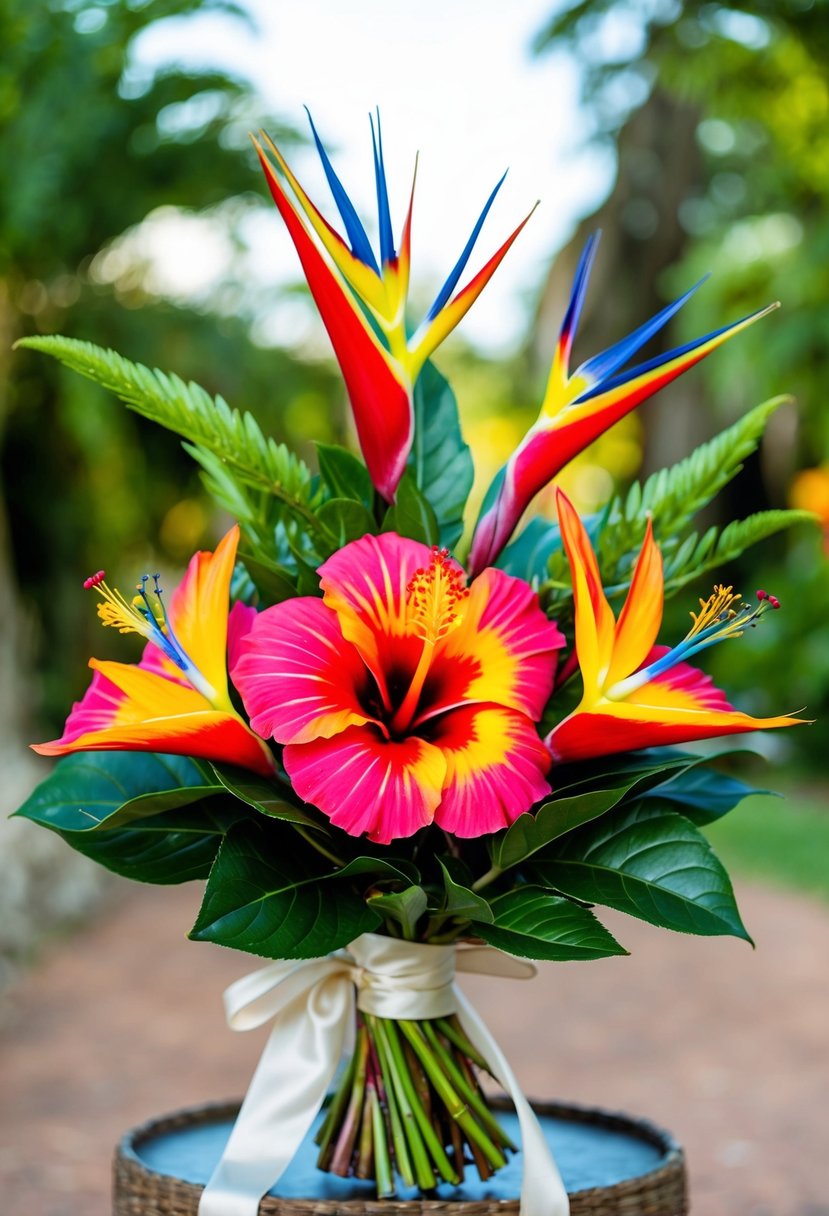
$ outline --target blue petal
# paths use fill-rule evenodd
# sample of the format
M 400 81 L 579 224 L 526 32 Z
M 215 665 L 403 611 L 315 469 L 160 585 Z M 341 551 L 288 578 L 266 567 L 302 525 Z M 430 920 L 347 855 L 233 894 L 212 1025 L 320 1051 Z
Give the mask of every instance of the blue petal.
M 465 268 L 489 211 L 499 190 L 506 176 L 506 170 L 491 193 L 458 260 L 438 294 L 427 314 L 427 320 L 431 321 L 438 315 L 450 297 Z
M 699 338 L 632 368 L 612 378 L 596 384 L 579 396 L 573 404 L 583 402 L 622 386 L 640 376 L 658 368 L 678 357 L 693 351 L 705 343 L 733 329 L 757 314 L 752 313 L 736 322 L 726 325 Z
M 379 269 L 367 235 L 354 207 L 332 165 L 318 134 L 309 110 L 306 105 L 306 111 L 315 143 L 333 196 L 346 230 L 352 253 L 361 261 L 379 274 Z
M 591 270 L 596 251 L 601 234 L 600 230 L 591 235 L 588 239 L 581 255 L 574 280 L 573 287 L 570 299 L 561 328 L 560 334 L 563 339 L 567 335 L 567 344 L 568 350 L 572 343 L 581 313 Z
M 381 259 L 384 265 L 394 262 L 396 256 L 392 230 L 387 186 L 382 147 L 379 110 L 378 109 L 376 134 L 373 120 L 370 114 L 378 207 Z
M 684 294 L 626 337 L 606 350 L 583 363 L 574 374 L 583 375 L 593 383 L 601 384 L 604 380 L 627 362 L 647 341 L 666 325 L 708 278 L 707 274 Z

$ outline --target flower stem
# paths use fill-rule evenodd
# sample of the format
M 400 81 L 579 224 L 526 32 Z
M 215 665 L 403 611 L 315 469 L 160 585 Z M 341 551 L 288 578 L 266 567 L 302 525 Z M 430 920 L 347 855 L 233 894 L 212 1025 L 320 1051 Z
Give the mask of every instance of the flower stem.
M 507 1163 L 503 1153 L 492 1141 L 483 1129 L 479 1127 L 471 1115 L 468 1106 L 459 1096 L 429 1049 L 422 1031 L 416 1022 L 401 1019 L 397 1024 L 413 1048 L 437 1093 L 447 1108 L 451 1116 L 457 1120 L 470 1143 L 476 1143 L 494 1168 L 499 1168 Z
M 368 1040 L 366 1026 L 359 1026 L 355 1051 L 356 1062 L 354 1079 L 349 1102 L 337 1142 L 334 1149 L 329 1168 L 330 1172 L 345 1177 L 349 1175 L 353 1151 L 360 1124 L 366 1084 L 366 1066 L 368 1054 Z
M 432 1189 L 435 1184 L 435 1178 L 414 1107 L 418 1104 L 416 1094 L 412 1105 L 411 1091 L 404 1081 L 405 1063 L 401 1074 L 398 1058 L 393 1050 L 389 1028 L 390 1024 L 383 1019 L 369 1017 L 369 1023 L 374 1030 L 384 1064 L 387 1064 L 394 1094 L 401 1113 L 403 1128 L 411 1155 L 417 1186 L 422 1190 Z M 401 1160 L 398 1156 L 398 1167 Z
M 393 1174 L 385 1125 L 376 1089 L 372 1089 L 370 1093 L 373 1128 L 375 1171 L 378 1198 L 388 1198 L 395 1194 Z
M 294 823 L 292 825 L 299 835 L 315 850 L 340 869 L 345 867 L 346 862 L 322 844 L 318 838 L 319 834 L 306 828 L 300 824 Z
M 394 1160 L 398 1170 L 405 1184 L 410 1187 L 415 1186 L 416 1182 L 397 1098 L 394 1089 L 394 1082 L 386 1051 L 380 1035 L 379 1028 L 371 1017 L 367 1015 L 373 1046 L 377 1056 L 379 1077 L 382 1088 L 380 1092 L 381 1102 L 385 1103 L 390 1129 Z
M 487 1064 L 468 1041 L 456 1016 L 441 1019 L 395 1020 L 358 1012 L 355 1049 L 335 1091 L 317 1137 L 320 1148 L 318 1167 L 339 1175 L 375 1180 L 379 1200 L 395 1195 L 395 1173 L 406 1187 L 417 1187 L 422 1195 L 434 1195 L 438 1183 L 457 1185 L 463 1180 L 466 1163 L 471 1159 L 484 1181 L 506 1162 L 505 1152 L 515 1149 L 489 1109 L 476 1072 Z
M 489 1066 L 463 1033 L 456 1015 L 449 1018 L 436 1019 L 436 1025 L 440 1032 L 471 1061 L 482 1070 L 489 1072 Z
M 422 1025 L 423 1033 L 458 1094 L 474 1112 L 493 1138 L 496 1143 L 504 1141 L 505 1136 L 499 1124 L 492 1114 L 479 1090 L 474 1087 L 463 1073 L 452 1055 L 441 1042 L 433 1026 L 426 1021 Z M 510 1143 L 506 1140 L 505 1147 L 510 1147 Z
M 333 1134 L 340 1125 L 349 1102 L 354 1081 L 357 1057 L 356 1051 L 351 1057 L 343 1073 L 338 1086 L 332 1098 L 325 1118 L 316 1136 L 316 1142 L 320 1147 L 320 1151 L 318 1164 L 321 1169 L 327 1168 L 327 1162 L 333 1150 L 329 1151 L 332 1141 Z
M 473 882 L 470 889 L 474 891 L 480 890 L 494 881 L 503 873 L 503 869 L 497 865 L 493 865 L 486 873 Z
M 456 1186 L 459 1181 L 459 1177 L 451 1164 L 422 1103 L 418 1096 L 398 1035 L 398 1030 L 402 1030 L 403 1023 L 389 1020 L 385 1023 L 390 1047 L 401 1082 L 423 1138 L 436 1167 L 445 1180 Z

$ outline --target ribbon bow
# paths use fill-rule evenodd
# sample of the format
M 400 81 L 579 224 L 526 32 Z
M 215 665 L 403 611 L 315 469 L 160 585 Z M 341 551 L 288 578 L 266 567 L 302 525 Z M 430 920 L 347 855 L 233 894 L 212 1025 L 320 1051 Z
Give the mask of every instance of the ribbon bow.
M 454 983 L 455 971 L 524 979 L 533 977 L 536 968 L 490 947 L 460 948 L 407 942 L 365 933 L 346 950 L 322 959 L 276 962 L 233 983 L 225 992 L 225 1009 L 230 1028 L 240 1031 L 253 1029 L 273 1019 L 274 1025 L 224 1152 L 200 1199 L 199 1216 L 257 1216 L 260 1200 L 283 1174 L 308 1132 L 324 1100 L 342 1054 L 346 1033 L 353 1019 L 355 989 L 358 1010 L 393 1019 L 426 1019 L 457 1014 L 468 1039 L 488 1062 L 493 1075 L 513 1101 L 519 1121 L 524 1161 L 520 1205 L 521 1216 L 569 1216 L 569 1200 L 542 1129 L 505 1057 L 487 1027 Z

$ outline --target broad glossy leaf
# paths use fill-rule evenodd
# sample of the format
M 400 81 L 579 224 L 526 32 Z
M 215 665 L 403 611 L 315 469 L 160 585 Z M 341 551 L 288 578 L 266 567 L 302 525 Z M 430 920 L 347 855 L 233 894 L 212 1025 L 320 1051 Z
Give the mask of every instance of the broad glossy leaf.
M 423 493 L 419 490 L 408 471 L 399 484 L 395 503 L 389 507 L 383 520 L 382 529 L 385 533 L 391 531 L 429 545 L 436 545 L 439 541 L 440 533 L 435 512 Z
M 410 941 L 415 940 L 417 923 L 428 907 L 428 897 L 422 886 L 414 885 L 406 888 L 402 891 L 393 893 L 372 895 L 366 901 L 369 907 L 385 918 L 390 918 L 401 925 L 404 937 Z
M 490 923 L 494 920 L 493 912 L 487 900 L 466 886 L 455 881 L 444 862 L 438 858 L 443 875 L 445 891 L 445 911 L 460 920 L 472 920 L 481 922 Z
M 408 885 L 417 885 L 421 878 L 417 867 L 407 860 L 395 857 L 386 860 L 381 858 L 364 855 L 352 860 L 337 872 L 340 879 L 370 875 L 401 881 Z
M 536 517 L 529 521 L 517 538 L 506 547 L 497 559 L 496 565 L 508 573 L 531 583 L 534 579 L 542 580 L 547 574 L 547 564 L 552 553 L 558 551 L 562 544 L 559 526 L 546 520 Z
M 321 832 L 325 831 L 325 825 L 287 800 L 285 794 L 275 783 L 244 770 L 221 764 L 213 764 L 212 767 L 222 788 L 262 814 L 278 819 L 305 825 Z
M 520 886 L 492 901 L 491 908 L 495 923 L 475 922 L 476 931 L 488 943 L 508 953 L 539 960 L 570 961 L 599 958 L 627 953 L 590 911 L 540 887 Z
M 684 816 L 700 827 L 718 819 L 734 808 L 745 798 L 754 794 L 768 794 L 772 791 L 753 788 L 740 780 L 701 765 L 686 771 L 669 781 L 647 792 L 646 796 L 663 804 L 668 803 L 674 804 Z
M 74 849 L 115 873 L 136 881 L 162 885 L 176 884 L 207 878 L 224 835 L 245 814 L 227 800 L 212 799 L 194 808 L 167 812 L 148 819 L 135 821 L 127 827 L 103 831 L 59 831 L 62 838 Z
M 349 499 L 359 502 L 369 509 L 372 505 L 374 492 L 370 476 L 366 467 L 354 454 L 339 446 L 317 442 L 316 447 L 318 456 L 320 475 L 332 498 Z
M 534 813 L 523 813 L 504 833 L 493 839 L 491 853 L 494 864 L 505 870 L 528 858 L 553 840 L 606 812 L 618 803 L 628 792 L 627 785 L 605 790 L 589 790 L 575 796 L 546 802 Z
M 416 383 L 414 390 L 414 414 L 415 422 L 414 441 L 408 464 L 418 487 L 431 505 L 437 518 L 439 533 L 436 542 L 452 550 L 463 532 L 463 514 L 474 476 L 474 470 L 470 450 L 462 437 L 456 400 L 447 380 L 427 361 Z
M 644 759 L 645 753 L 625 770 L 614 772 L 611 765 L 596 765 L 596 772 L 590 773 L 591 765 L 570 766 L 562 778 L 560 769 L 553 769 L 552 779 L 556 786 L 551 797 L 536 812 L 523 814 L 504 832 L 493 838 L 490 851 L 494 863 L 504 869 L 516 865 L 552 841 L 607 812 L 624 799 L 632 799 L 651 787 L 662 782 L 667 774 L 680 771 L 697 761 L 691 754 L 675 752 L 669 756 Z
M 212 942 L 270 958 L 318 958 L 342 947 L 361 934 L 377 928 L 381 919 L 347 883 L 336 876 L 315 874 L 286 851 L 274 849 L 271 835 L 258 830 L 257 823 L 241 824 L 225 838 L 210 874 L 201 909 L 189 937 Z
M 648 749 L 593 759 L 574 764 L 557 765 L 552 768 L 551 777 L 555 797 L 569 796 L 582 789 L 606 789 L 628 783 L 632 786 L 635 781 L 640 781 L 640 790 L 647 785 L 655 785 L 677 773 L 702 762 L 703 757 L 674 748 L 665 747 Z
M 297 595 L 296 575 L 284 567 L 248 553 L 240 552 L 238 556 L 260 596 L 263 604 L 267 606 L 282 602 Z
M 222 791 L 208 766 L 186 757 L 133 751 L 76 752 L 60 759 L 49 775 L 34 791 L 15 814 L 60 832 L 84 832 L 115 827 L 201 801 Z
M 323 504 L 316 513 L 317 518 L 331 536 L 334 550 L 339 548 L 367 534 L 376 534 L 377 527 L 374 517 L 362 503 L 346 498 L 334 498 Z
M 739 915 L 729 877 L 702 834 L 686 818 L 646 801 L 617 809 L 598 822 L 565 836 L 529 866 L 533 880 L 585 902 L 603 904 L 665 928 L 707 936 L 729 934 L 750 940 Z

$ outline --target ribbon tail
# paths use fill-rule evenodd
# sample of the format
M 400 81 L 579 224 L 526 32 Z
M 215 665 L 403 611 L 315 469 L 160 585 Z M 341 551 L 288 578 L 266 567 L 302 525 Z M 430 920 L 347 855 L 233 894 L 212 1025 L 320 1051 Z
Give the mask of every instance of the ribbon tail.
M 464 1030 L 470 1041 L 491 1066 L 492 1073 L 513 1102 L 519 1122 L 523 1159 L 523 1173 L 520 1203 L 520 1216 L 569 1216 L 570 1208 L 568 1196 L 553 1156 L 536 1115 L 522 1092 L 519 1082 L 493 1036 L 478 1014 L 456 985 L 455 992 L 457 1012 Z
M 321 1106 L 342 1054 L 346 1032 L 352 1020 L 354 999 L 352 980 L 344 978 L 317 986 L 310 997 L 306 989 L 282 1008 L 274 1025 L 223 1154 L 199 1201 L 198 1216 L 257 1216 L 260 1201 L 285 1171 L 307 1134 Z

